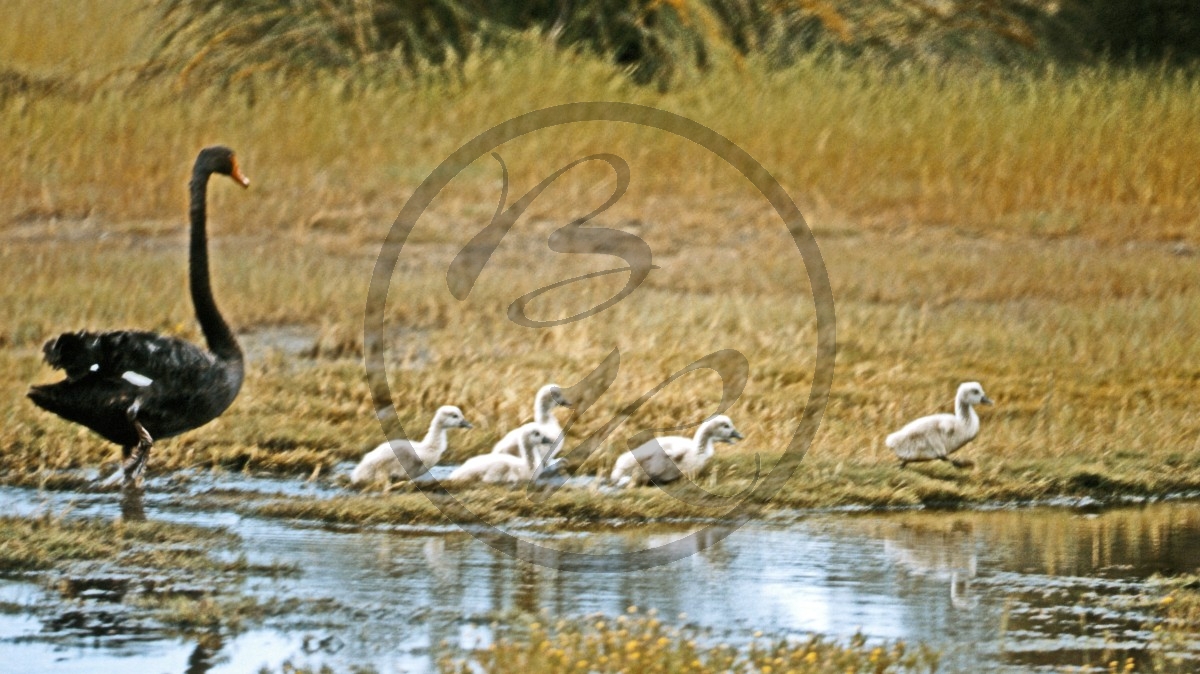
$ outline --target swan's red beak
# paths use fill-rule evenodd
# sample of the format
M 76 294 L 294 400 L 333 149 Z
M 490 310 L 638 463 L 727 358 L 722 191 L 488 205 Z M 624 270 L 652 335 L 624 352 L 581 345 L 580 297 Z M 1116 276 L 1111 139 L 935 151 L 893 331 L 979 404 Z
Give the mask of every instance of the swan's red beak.
M 237 161 L 235 157 L 232 161 L 232 169 L 230 175 L 232 179 L 233 179 L 245 188 L 249 186 L 250 182 L 249 178 L 242 174 Z

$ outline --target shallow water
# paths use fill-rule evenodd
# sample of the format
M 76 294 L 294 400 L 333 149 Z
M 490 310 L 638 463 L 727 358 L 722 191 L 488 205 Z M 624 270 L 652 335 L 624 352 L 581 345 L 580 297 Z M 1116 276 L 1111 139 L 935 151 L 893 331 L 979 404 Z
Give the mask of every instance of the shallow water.
M 1152 617 L 1121 601 L 1139 593 L 1150 574 L 1194 571 L 1200 563 L 1200 503 L 1164 503 L 1096 512 L 1056 508 L 1013 510 L 805 516 L 789 524 L 748 524 L 722 542 L 665 567 L 614 575 L 563 572 L 515 561 L 453 527 L 401 527 L 356 531 L 190 510 L 179 492 L 149 492 L 140 505 L 146 517 L 226 527 L 240 535 L 250 561 L 297 563 L 302 573 L 281 579 L 250 577 L 245 590 L 261 596 L 310 599 L 318 608 L 270 620 L 264 627 L 204 644 L 166 637 L 153 630 L 112 630 L 63 628 L 59 595 L 25 579 L 0 583 L 0 661 L 24 662 L 23 671 L 89 671 L 244 672 L 290 660 L 296 664 L 371 665 L 381 672 L 429 671 L 443 642 L 458 650 L 487 644 L 489 616 L 507 610 L 540 611 L 563 617 L 621 613 L 630 605 L 656 609 L 671 623 L 679 613 L 719 641 L 744 642 L 757 630 L 776 635 L 848 637 L 859 631 L 873 638 L 925 642 L 944 651 L 943 671 L 1026 671 L 1070 666 L 1099 669 L 1109 658 L 1145 658 Z M 593 553 L 634 551 L 680 538 L 696 526 L 639 526 L 583 532 L 528 529 L 525 533 L 559 548 Z M 74 513 L 116 518 L 131 505 L 116 493 L 77 494 L 0 487 L 0 507 L 11 513 L 59 512 L 70 502 Z M 270 494 L 276 481 L 242 477 L 221 487 Z M 337 492 L 333 486 L 294 487 L 315 497 Z M 99 606 L 90 608 L 117 613 L 121 606 Z M 188 489 L 204 489 L 202 480 L 190 480 Z

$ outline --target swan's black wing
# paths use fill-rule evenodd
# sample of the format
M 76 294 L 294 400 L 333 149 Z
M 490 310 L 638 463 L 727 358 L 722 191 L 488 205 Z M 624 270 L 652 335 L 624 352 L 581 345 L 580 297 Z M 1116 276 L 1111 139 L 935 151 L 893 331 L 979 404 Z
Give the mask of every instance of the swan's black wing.
M 148 332 L 115 331 L 100 333 L 66 333 L 46 343 L 43 349 L 47 365 L 66 371 L 67 379 L 56 383 L 32 387 L 28 395 L 35 404 L 59 416 L 92 429 L 113 442 L 125 445 L 137 444 L 136 431 L 129 419 L 131 408 L 135 405 L 137 420 L 156 438 L 169 437 L 206 423 L 226 408 L 236 394 L 241 377 L 231 378 L 211 354 L 185 341 Z
M 212 367 L 215 361 L 211 354 L 186 341 L 145 331 L 114 331 L 97 333 L 81 332 L 65 333 L 47 342 L 43 348 L 45 362 L 54 368 L 64 370 L 69 381 L 90 375 L 119 378 L 130 372 L 151 380 L 175 376 L 182 372 L 202 371 Z

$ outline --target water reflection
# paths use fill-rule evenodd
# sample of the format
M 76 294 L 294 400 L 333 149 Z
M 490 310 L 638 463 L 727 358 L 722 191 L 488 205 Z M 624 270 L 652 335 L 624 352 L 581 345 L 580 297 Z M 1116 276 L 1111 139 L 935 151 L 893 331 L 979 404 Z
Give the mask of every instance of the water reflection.
M 911 524 L 904 524 L 879 534 L 883 539 L 885 553 L 895 566 L 929 583 L 948 585 L 951 607 L 968 610 L 978 605 L 979 597 L 972 592 L 972 580 L 977 576 L 978 566 L 977 537 L 971 522 L 957 521 L 943 527 L 935 528 Z
M 120 506 L 121 518 L 126 521 L 145 521 L 146 517 L 144 499 L 144 491 L 139 488 L 123 490 L 120 500 Z
M 218 659 L 218 655 L 225 646 L 225 639 L 218 633 L 214 633 L 198 640 L 194 648 L 187 658 L 184 674 L 205 674 L 212 670 L 214 664 Z
M 716 545 L 722 531 L 687 539 L 696 553 L 666 566 L 626 573 L 574 573 L 517 561 L 457 530 L 339 532 L 278 522 L 198 513 L 163 499 L 143 504 L 147 517 L 203 523 L 207 517 L 241 535 L 250 561 L 284 560 L 301 566 L 299 578 L 249 578 L 244 590 L 259 596 L 319 602 L 319 613 L 304 609 L 264 629 L 203 644 L 157 641 L 103 660 L 137 667 L 163 662 L 164 652 L 179 651 L 178 667 L 164 671 L 221 672 L 279 666 L 286 658 L 298 665 L 372 666 L 381 671 L 430 669 L 443 647 L 472 648 L 489 642 L 488 622 L 499 613 L 546 611 L 555 616 L 622 613 L 630 605 L 656 609 L 669 620 L 683 612 L 715 640 L 738 642 L 757 630 L 802 636 L 815 632 L 845 638 L 860 630 L 870 637 L 925 642 L 944 651 L 944 671 L 1011 670 L 1103 665 L 1102 656 L 1145 659 L 1149 616 L 1115 600 L 1140 592 L 1148 576 L 1193 571 L 1200 561 L 1200 504 L 1166 504 L 1096 513 L 1057 509 L 1011 511 L 812 516 L 786 526 L 748 525 Z M 543 546 L 586 554 L 625 553 L 671 543 L 695 532 L 691 528 L 636 526 L 578 532 L 526 531 Z M 30 671 L 54 669 L 64 654 L 29 650 L 38 643 L 60 650 L 64 642 L 51 634 L 31 641 L 27 622 L 0 629 L 0 656 L 35 663 Z M 90 495 L 89 514 L 127 515 L 127 504 L 115 495 Z M 0 488 L 0 506 L 23 513 L 38 496 L 33 492 Z M 65 659 L 92 657 L 95 650 Z

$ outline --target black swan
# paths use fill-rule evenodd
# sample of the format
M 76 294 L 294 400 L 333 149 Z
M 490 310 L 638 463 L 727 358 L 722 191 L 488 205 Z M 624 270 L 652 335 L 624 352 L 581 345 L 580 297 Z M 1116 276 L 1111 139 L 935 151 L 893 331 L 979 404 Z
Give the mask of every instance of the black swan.
M 66 380 L 30 388 L 28 395 L 36 405 L 71 422 L 81 424 L 124 448 L 122 468 L 108 482 L 114 482 L 122 476 L 126 484 L 137 482 L 143 472 L 154 440 L 171 437 L 203 425 L 225 412 L 236 397 L 244 380 L 243 352 L 215 304 L 210 285 L 206 233 L 206 189 L 211 173 L 227 175 L 246 188 L 250 181 L 241 174 L 233 150 L 217 146 L 203 149 L 196 158 L 190 183 L 190 221 L 189 282 L 195 313 L 210 350 L 206 350 L 182 340 L 141 331 L 79 332 L 63 334 L 43 345 L 44 359 L 52 367 L 66 371 Z

